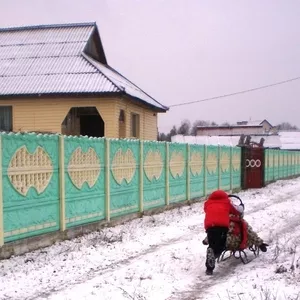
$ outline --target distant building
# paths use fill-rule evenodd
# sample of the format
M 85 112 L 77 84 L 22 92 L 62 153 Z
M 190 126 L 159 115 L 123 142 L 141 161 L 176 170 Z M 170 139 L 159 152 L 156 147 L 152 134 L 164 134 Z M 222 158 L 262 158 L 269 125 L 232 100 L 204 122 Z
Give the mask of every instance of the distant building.
M 243 134 L 246 135 L 257 135 L 272 134 L 276 133 L 276 128 L 271 125 L 267 120 L 261 121 L 239 121 L 236 125 L 220 126 L 197 126 L 197 136 L 239 136 Z

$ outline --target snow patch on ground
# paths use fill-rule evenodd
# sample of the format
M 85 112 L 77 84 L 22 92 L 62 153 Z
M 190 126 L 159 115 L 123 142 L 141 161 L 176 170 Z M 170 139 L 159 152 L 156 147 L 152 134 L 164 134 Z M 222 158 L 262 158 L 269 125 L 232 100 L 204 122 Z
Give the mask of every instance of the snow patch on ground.
M 296 283 L 300 280 L 298 243 L 300 235 L 300 197 L 298 193 L 300 189 L 300 179 L 286 181 L 279 181 L 262 189 L 245 191 L 239 193 L 246 206 L 245 218 L 266 242 L 270 243 L 269 250 L 247 265 L 242 264 L 234 258 L 218 264 L 214 276 L 208 278 L 204 273 L 205 269 L 204 265 L 206 248 L 201 242 L 205 235 L 203 227 L 203 202 L 165 212 L 154 216 L 147 216 L 113 228 L 107 228 L 70 241 L 61 242 L 50 247 L 1 261 L 0 276 L 0 299 L 156 299 L 270 299 L 277 292 L 277 299 L 294 299 L 300 290 Z

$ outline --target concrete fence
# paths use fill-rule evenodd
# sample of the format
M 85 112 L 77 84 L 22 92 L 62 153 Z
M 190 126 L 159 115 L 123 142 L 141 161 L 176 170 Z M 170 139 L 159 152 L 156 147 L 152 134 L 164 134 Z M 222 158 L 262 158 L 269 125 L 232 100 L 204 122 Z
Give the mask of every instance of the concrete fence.
M 14 244 L 25 245 L 29 239 L 52 235 L 52 242 L 62 237 L 64 233 L 73 230 L 79 234 L 84 231 L 77 229 L 86 226 L 95 229 L 99 223 L 112 224 L 116 220 L 137 213 L 142 213 L 159 208 L 164 209 L 187 200 L 204 197 L 214 190 L 219 189 L 230 191 L 241 189 L 241 149 L 237 147 L 197 145 L 146 141 L 79 137 L 68 137 L 60 135 L 52 135 L 11 133 L 0 135 L 0 203 L 0 257 L 8 257 L 12 254 L 19 254 L 39 247 L 39 240 L 34 240 L 34 246 L 14 252 Z M 300 153 L 289 154 L 268 150 L 265 162 L 266 181 L 274 180 L 300 174 Z M 43 246 L 51 243 L 47 242 Z
M 11 134 L 0 135 L 1 149 L 0 155 L 2 170 L 0 185 L 0 245 L 10 242 L 55 231 L 64 231 L 69 228 L 103 220 L 107 222 L 118 217 L 196 198 L 204 196 L 218 188 L 229 190 L 240 188 L 241 156 L 239 147 L 206 146 L 132 140 L 123 140 L 99 138 L 69 137 L 58 135 L 26 134 Z

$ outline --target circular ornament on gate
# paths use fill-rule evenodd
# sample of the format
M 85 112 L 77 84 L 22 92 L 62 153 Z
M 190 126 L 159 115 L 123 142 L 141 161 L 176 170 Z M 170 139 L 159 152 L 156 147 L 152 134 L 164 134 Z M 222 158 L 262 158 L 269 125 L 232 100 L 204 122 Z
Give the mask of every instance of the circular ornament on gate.
M 261 165 L 261 160 L 257 159 L 255 163 L 255 165 L 258 169 Z
M 261 160 L 257 159 L 258 160 L 253 159 L 249 160 L 250 159 L 246 159 L 246 168 L 250 167 L 252 168 L 256 168 L 254 167 L 258 168 L 261 167 Z
M 250 167 L 250 160 L 248 159 L 246 159 L 246 168 Z
M 256 161 L 253 159 L 251 159 L 250 162 L 250 167 L 253 168 L 256 166 Z

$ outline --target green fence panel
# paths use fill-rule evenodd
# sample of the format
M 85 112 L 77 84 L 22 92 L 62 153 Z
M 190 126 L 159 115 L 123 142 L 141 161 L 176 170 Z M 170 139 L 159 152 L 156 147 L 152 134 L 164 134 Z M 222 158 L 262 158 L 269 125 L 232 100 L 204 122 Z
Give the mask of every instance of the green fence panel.
M 295 152 L 294 155 L 294 164 L 295 162 L 294 175 L 297 176 L 298 174 L 298 152 Z
M 205 167 L 204 169 L 205 164 L 204 149 L 204 145 L 190 145 L 190 171 L 189 169 L 190 175 L 190 195 L 191 199 L 192 199 L 205 196 L 204 185 L 204 175 Z
M 299 151 L 297 155 L 298 159 L 298 169 L 297 174 L 300 175 L 300 153 Z
M 294 168 L 293 170 L 294 176 L 297 176 L 298 172 L 297 167 L 297 154 L 296 150 L 293 154 L 293 158 Z
M 277 150 L 274 150 L 273 148 L 272 153 L 272 161 L 270 163 L 272 166 L 272 171 L 271 178 L 274 182 L 276 179 L 277 167 L 278 163 L 276 166 L 277 158 Z
M 268 172 L 267 178 L 268 176 L 268 182 L 270 182 L 274 180 L 274 151 L 273 149 L 269 149 L 268 162 L 268 170 L 267 174 Z
M 171 143 L 169 145 L 169 186 L 170 200 L 169 198 L 170 203 L 176 202 L 183 201 L 187 200 L 187 170 L 186 166 L 187 162 L 187 144 Z
M 274 180 L 278 180 L 279 178 L 280 166 L 279 168 L 280 164 L 280 150 L 274 150 Z
M 297 174 L 297 155 L 296 157 L 297 153 L 295 152 L 293 152 L 293 175 L 296 176 Z
M 296 171 L 297 175 L 300 175 L 300 152 L 297 152 L 296 155 L 297 164 L 297 168 Z
M 270 162 L 269 159 L 271 155 L 270 154 L 270 149 L 265 149 L 264 152 L 264 181 L 265 183 L 269 182 L 269 176 L 270 178 L 269 170 L 269 166 Z
M 296 154 L 298 153 L 294 152 L 292 154 L 292 174 L 294 177 L 297 173 L 297 161 Z
M 291 150 L 290 155 L 290 176 L 293 176 L 295 172 L 294 171 L 294 152 L 292 151 Z
M 285 178 L 288 178 L 290 174 L 289 166 L 290 160 L 290 152 L 288 151 L 286 151 L 286 164 L 285 173 L 286 171 L 285 176 Z
M 231 147 L 223 146 L 224 147 L 220 147 L 220 152 L 219 150 L 220 156 L 220 174 L 219 172 L 220 180 L 220 188 L 223 190 L 227 191 L 231 189 L 231 172 L 230 168 L 231 168 L 230 164 L 231 160 Z
M 287 151 L 284 151 L 284 173 L 283 178 L 287 178 L 288 176 L 288 155 Z
M 265 157 L 264 164 L 264 181 L 266 184 L 269 180 L 269 171 L 268 173 L 269 169 L 268 171 L 269 167 L 268 169 L 269 163 L 269 149 L 265 149 L 264 154 L 264 159 Z
M 3 196 L 4 241 L 7 242 L 58 230 L 59 228 L 59 185 L 58 166 L 59 162 L 58 153 L 58 135 L 14 134 L 2 134 L 2 162 Z
M 73 137 L 64 137 L 64 153 L 65 157 L 64 161 L 65 165 L 65 209 L 66 227 L 76 226 L 82 224 L 101 220 L 105 218 L 105 139 L 101 138 Z
M 110 142 L 110 213 L 111 217 L 116 217 L 118 216 L 136 212 L 139 210 L 139 194 L 140 188 L 139 184 L 140 144 L 138 140 L 112 140 Z
M 288 176 L 288 151 L 284 151 L 284 173 L 283 178 L 287 178 Z
M 143 205 L 145 210 L 165 205 L 166 197 L 166 143 L 160 142 L 154 142 L 144 141 L 143 144 L 143 160 L 144 164 L 143 169 Z
M 284 178 L 284 151 L 279 151 L 279 165 L 278 169 L 279 169 L 278 175 L 278 179 L 280 179 Z
M 232 188 L 235 189 L 240 189 L 241 187 L 241 148 L 239 147 L 233 147 L 232 150 L 232 161 L 231 165 L 232 169 Z
M 206 160 L 206 193 L 208 194 L 214 191 L 215 190 L 219 189 L 219 151 L 218 146 L 213 146 L 209 145 L 208 147 L 207 145 Z

